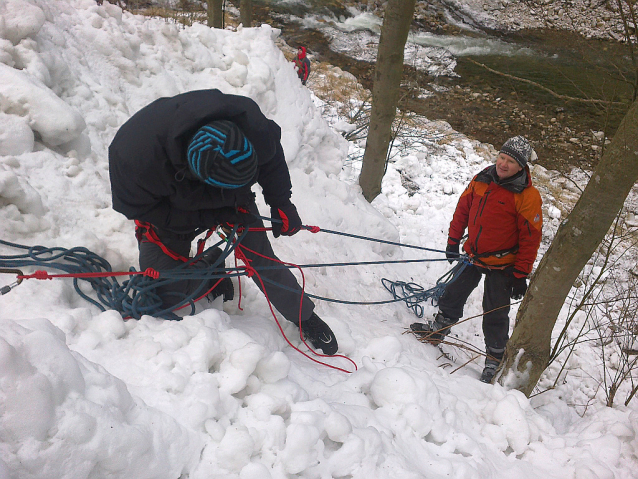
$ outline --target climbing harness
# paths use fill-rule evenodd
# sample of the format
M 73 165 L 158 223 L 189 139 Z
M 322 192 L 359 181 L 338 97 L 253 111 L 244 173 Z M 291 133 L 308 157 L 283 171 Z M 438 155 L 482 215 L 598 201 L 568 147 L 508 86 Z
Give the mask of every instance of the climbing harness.
M 135 235 L 138 242 L 139 243 L 146 241 L 156 245 L 168 256 L 177 261 L 188 262 L 190 258 L 185 257 L 175 252 L 166 246 L 160 239 L 155 228 L 151 223 L 135 220 Z M 204 238 L 198 240 L 197 252 L 196 256 L 200 256 L 204 251 L 206 242 L 213 233 L 214 229 L 208 229 Z M 204 230 L 197 230 L 192 236 L 196 237 Z
M 512 266 L 511 264 L 503 265 L 492 265 L 481 261 L 485 258 L 491 257 L 502 258 L 510 254 L 516 254 L 519 249 L 518 244 L 515 247 L 497 251 L 480 253 L 480 254 L 475 253 L 474 247 L 471 247 L 472 252 L 469 256 L 472 262 L 475 263 L 484 268 L 492 270 L 501 270 L 506 269 Z

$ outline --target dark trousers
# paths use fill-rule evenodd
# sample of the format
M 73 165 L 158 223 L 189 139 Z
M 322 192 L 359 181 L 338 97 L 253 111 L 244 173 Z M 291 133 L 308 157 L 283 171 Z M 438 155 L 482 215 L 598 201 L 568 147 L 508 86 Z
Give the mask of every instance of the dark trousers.
M 502 270 L 490 270 L 472 265 L 468 265 L 462 272 L 456 280 L 448 285 L 439 302 L 439 308 L 445 317 L 458 321 L 463 315 L 464 306 L 470 294 L 478 285 L 482 276 L 485 275 L 484 292 L 482 305 L 483 311 L 492 311 L 484 314 L 482 324 L 486 347 L 492 350 L 500 350 L 504 348 L 509 338 L 509 321 L 510 299 L 512 284 L 512 276 Z M 501 307 L 495 311 L 491 310 Z
M 181 302 L 185 297 L 194 294 L 197 290 L 197 296 L 204 295 L 219 279 L 210 280 L 192 279 L 172 282 L 164 286 L 157 286 L 156 293 L 161 297 L 163 308 L 171 308 Z M 173 269 L 184 264 L 181 260 L 174 259 L 163 252 L 160 246 L 145 239 L 138 244 L 140 269 L 142 271 L 152 268 L 158 271 L 164 271 Z M 163 245 L 172 251 L 186 258 L 190 258 L 191 243 L 196 234 L 179 235 L 156 229 L 155 231 Z M 206 268 L 207 264 L 202 261 L 198 261 L 189 268 Z M 202 284 L 203 280 L 207 284 Z
M 301 289 L 295 277 L 287 268 L 259 270 L 265 266 L 278 266 L 278 264 L 265 258 L 278 258 L 275 254 L 265 231 L 250 231 L 242 240 L 240 244 L 256 253 L 244 250 L 246 256 L 249 260 L 252 267 L 256 269 L 264 282 L 265 292 L 273 305 L 288 321 L 298 324 L 301 298 Z M 176 268 L 184 263 L 179 260 L 174 260 L 163 252 L 160 247 L 153 243 L 142 241 L 139 245 L 139 258 L 141 271 L 150 267 L 159 271 Z M 202 280 L 187 280 L 172 283 L 156 290 L 161 297 L 165 307 L 170 307 L 178 303 L 184 295 L 188 295 L 195 291 L 201 284 Z M 194 234 L 177 235 L 159 230 L 158 235 L 163 244 L 173 251 L 185 257 L 189 257 Z M 304 294 L 301 312 L 302 321 L 308 320 L 314 309 L 314 303 Z M 201 290 L 202 295 L 218 280 L 205 280 L 210 283 L 204 286 Z M 252 214 L 259 215 L 258 207 L 254 203 L 249 207 Z M 253 282 L 263 291 L 262 286 L 256 274 L 252 276 Z M 263 228 L 263 222 L 259 219 L 250 227 Z M 193 268 L 208 267 L 201 261 L 194 264 Z

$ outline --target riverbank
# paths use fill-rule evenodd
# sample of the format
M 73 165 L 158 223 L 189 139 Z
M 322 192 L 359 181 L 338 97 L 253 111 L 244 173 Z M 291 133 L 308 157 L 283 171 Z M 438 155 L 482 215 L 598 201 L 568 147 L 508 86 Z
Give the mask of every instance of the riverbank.
M 478 25 L 497 30 L 502 30 L 510 32 L 526 29 L 548 29 L 575 32 L 586 38 L 596 38 L 619 41 L 623 38 L 624 30 L 616 2 L 601 0 L 530 0 L 526 1 L 508 0 L 438 0 L 451 13 L 452 18 L 461 16 L 466 19 L 470 18 Z
M 431 120 L 445 120 L 455 130 L 478 141 L 491 144 L 498 148 L 508 137 L 518 134 L 526 135 L 533 143 L 539 156 L 539 163 L 546 168 L 567 173 L 575 166 L 590 171 L 599 161 L 605 139 L 602 132 L 606 125 L 604 111 L 573 102 L 560 101 L 550 98 L 541 91 L 482 70 L 466 58 L 460 57 L 456 69 L 460 77 L 442 77 L 434 78 L 421 71 L 406 67 L 404 86 L 404 99 L 400 107 L 414 112 Z M 361 61 L 330 49 L 328 40 L 319 31 L 303 28 L 295 22 L 277 26 L 282 29 L 282 39 L 294 49 L 298 45 L 306 45 L 311 55 L 311 60 L 315 66 L 323 62 L 337 67 L 354 75 L 364 87 L 371 90 L 373 81 L 374 63 Z M 313 89 L 312 81 L 307 85 Z
M 610 138 L 622 115 L 622 109 L 611 111 L 594 105 L 559 99 L 536 87 L 493 73 L 471 61 L 473 57 L 458 57 L 455 71 L 459 76 L 431 76 L 422 71 L 406 66 L 402 108 L 415 112 L 431 120 L 445 120 L 454 129 L 467 136 L 498 147 L 510 136 L 520 134 L 527 136 L 534 144 L 539 156 L 539 163 L 546 168 L 567 173 L 575 166 L 590 171 L 598 162 L 605 143 L 605 131 Z M 441 0 L 437 2 L 418 2 L 414 22 L 420 30 L 445 35 L 469 34 L 459 26 L 475 28 L 478 36 L 481 29 L 512 43 L 542 45 L 546 50 L 541 53 L 546 59 L 558 55 L 561 48 L 588 50 L 599 49 L 598 55 L 606 56 L 608 47 L 616 47 L 617 43 L 589 40 L 584 37 L 600 38 L 608 24 L 601 15 L 598 22 L 588 22 L 589 18 L 599 14 L 604 7 L 585 0 L 574 0 L 562 10 L 550 10 L 556 3 L 493 1 Z M 371 89 L 375 63 L 354 59 L 349 52 L 340 53 L 331 49 L 330 41 L 321 31 L 304 27 L 301 22 L 303 15 L 301 11 L 290 12 L 290 3 L 285 4 L 285 13 L 274 11 L 282 4 L 254 2 L 255 21 L 270 24 L 281 30 L 283 40 L 294 49 L 299 45 L 306 45 L 313 65 L 324 63 L 335 66 L 354 75 L 365 88 Z M 545 74 L 540 83 L 552 82 L 557 79 L 576 85 L 571 94 L 578 96 L 580 86 L 567 75 L 580 75 L 585 83 L 600 76 L 594 71 L 587 71 L 584 63 L 576 63 L 569 73 L 558 67 L 548 75 L 542 64 L 533 66 Z M 524 68 L 529 59 L 512 57 L 490 58 L 485 56 L 477 59 L 516 76 L 526 77 L 528 71 L 510 70 L 511 63 L 517 62 Z M 383 2 L 375 0 L 332 2 L 331 8 L 354 8 L 380 14 Z M 580 32 L 564 30 L 568 25 L 552 20 L 559 13 L 582 27 Z M 547 29 L 521 29 L 527 25 L 538 27 L 550 24 L 554 27 Z M 565 86 L 549 83 L 549 88 Z M 540 5 L 536 10 L 529 5 Z M 595 95 L 596 84 L 591 87 Z M 529 56 L 530 63 L 536 60 Z

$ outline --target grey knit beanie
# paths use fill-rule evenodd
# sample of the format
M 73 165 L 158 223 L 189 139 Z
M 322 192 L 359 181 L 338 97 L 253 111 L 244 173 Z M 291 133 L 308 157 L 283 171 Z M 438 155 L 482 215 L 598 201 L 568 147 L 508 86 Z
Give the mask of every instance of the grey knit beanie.
M 510 156 L 516 160 L 521 167 L 525 167 L 532 157 L 533 153 L 533 149 L 528 140 L 522 136 L 518 135 L 509 139 L 505 142 L 500 151 Z

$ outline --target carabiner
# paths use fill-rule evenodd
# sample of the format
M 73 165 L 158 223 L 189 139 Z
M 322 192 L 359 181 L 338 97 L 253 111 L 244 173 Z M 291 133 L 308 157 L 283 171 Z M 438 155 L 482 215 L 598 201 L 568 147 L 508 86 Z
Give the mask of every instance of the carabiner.
M 19 278 L 15 282 L 0 288 L 0 295 L 3 295 L 9 292 L 23 281 L 23 271 L 16 269 L 0 268 L 0 273 L 17 274 Z

